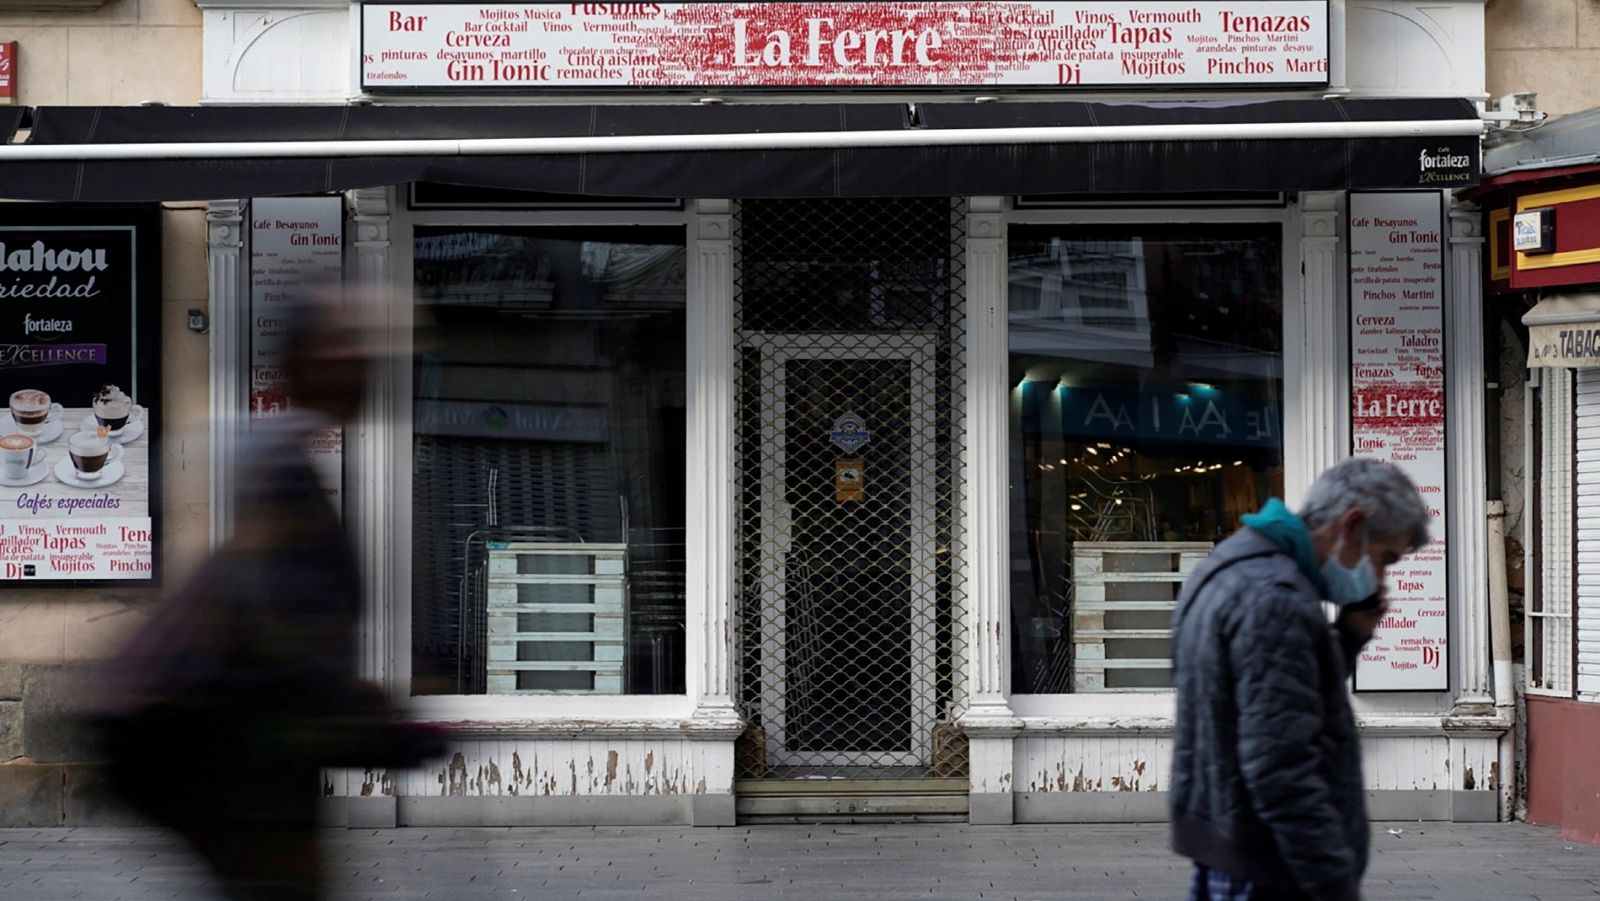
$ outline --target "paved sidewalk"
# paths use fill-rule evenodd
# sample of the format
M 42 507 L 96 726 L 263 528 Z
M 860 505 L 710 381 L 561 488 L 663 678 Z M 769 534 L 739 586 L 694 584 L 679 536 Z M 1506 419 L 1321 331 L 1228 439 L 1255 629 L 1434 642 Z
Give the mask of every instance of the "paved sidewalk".
M 717 829 L 645 828 L 407 829 L 326 833 L 338 901 L 421 899 L 682 899 L 696 901 L 787 899 L 1181 899 L 1187 866 L 1166 851 L 1161 826 L 772 826 Z M 1564 842 L 1547 830 L 1520 825 L 1385 824 L 1376 828 L 1374 860 L 1364 896 L 1368 901 L 1491 901 L 1600 899 L 1600 847 Z M 214 901 L 203 870 L 168 834 L 142 829 L 0 830 L 0 899 L 11 901 L 188 899 Z

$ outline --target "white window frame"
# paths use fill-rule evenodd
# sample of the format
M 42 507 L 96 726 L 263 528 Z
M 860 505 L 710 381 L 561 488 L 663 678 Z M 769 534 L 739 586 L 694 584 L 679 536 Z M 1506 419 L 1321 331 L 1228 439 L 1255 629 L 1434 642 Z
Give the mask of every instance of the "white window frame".
M 1103 226 L 1255 224 L 1278 225 L 1281 230 L 1283 326 L 1283 418 L 1285 489 L 1292 501 L 1320 468 L 1316 461 L 1342 457 L 1348 453 L 1348 425 L 1310 419 L 1316 405 L 1306 403 L 1307 391 L 1347 393 L 1348 377 L 1318 380 L 1314 373 L 1325 370 L 1326 363 L 1308 364 L 1304 355 L 1314 346 L 1331 355 L 1339 373 L 1348 372 L 1346 342 L 1307 343 L 1326 326 L 1310 322 L 1307 303 L 1324 304 L 1320 321 L 1336 315 L 1339 322 L 1346 320 L 1342 247 L 1333 253 L 1333 298 L 1306 298 L 1302 270 L 1302 221 L 1310 213 L 1294 203 L 1280 207 L 1082 208 L 1018 208 L 1008 200 L 1002 220 L 1004 241 L 1008 241 L 1011 226 Z M 1041 694 L 1011 693 L 1009 706 L 1015 715 L 1026 718 L 1092 717 L 1171 722 L 1176 698 L 1172 689 L 1152 689 L 1144 691 Z M 1008 324 L 1009 252 L 1001 253 L 1000 322 Z M 992 500 L 998 521 L 1010 530 L 1010 493 Z M 1000 330 L 1000 358 L 1009 358 L 1009 327 Z M 1321 435 L 1318 447 L 1303 447 L 1301 436 Z M 1327 222 L 1337 224 L 1336 210 L 1328 210 Z M 1005 597 L 1002 608 L 1009 614 L 1010 596 Z M 1328 237 L 1338 239 L 1337 226 Z
M 412 718 L 425 721 L 456 722 L 668 720 L 690 717 L 696 711 L 692 695 L 412 695 L 411 612 L 414 601 L 411 592 L 412 466 L 411 415 L 413 392 L 409 347 L 394 356 L 406 371 L 388 412 L 392 422 L 405 424 L 391 433 L 397 438 L 391 450 L 396 480 L 388 487 L 395 498 L 388 526 L 398 538 L 391 565 L 393 624 L 389 657 L 389 686 Z M 684 230 L 686 244 L 688 329 L 692 333 L 704 318 L 696 314 L 695 286 L 701 282 L 693 218 L 690 209 L 588 210 L 412 210 L 404 203 L 405 189 L 401 186 L 392 217 L 392 302 L 399 320 L 392 323 L 395 334 L 409 341 L 414 315 L 414 234 L 419 227 L 515 226 L 520 228 L 605 227 L 678 227 Z M 705 515 L 696 515 L 695 504 L 705 504 L 705 495 L 689 472 L 685 474 L 687 520 L 685 541 L 692 555 L 708 538 L 697 526 L 707 522 Z M 692 619 L 691 610 L 719 600 L 707 597 L 705 585 L 686 585 L 686 619 Z M 699 397 L 692 389 L 688 394 L 687 420 L 695 422 Z M 703 361 L 689 356 L 686 375 L 692 384 Z M 685 654 L 685 681 L 692 691 L 693 654 Z M 689 435 L 689 460 L 695 451 L 693 435 Z M 351 486 L 353 491 L 370 490 L 360 483 Z

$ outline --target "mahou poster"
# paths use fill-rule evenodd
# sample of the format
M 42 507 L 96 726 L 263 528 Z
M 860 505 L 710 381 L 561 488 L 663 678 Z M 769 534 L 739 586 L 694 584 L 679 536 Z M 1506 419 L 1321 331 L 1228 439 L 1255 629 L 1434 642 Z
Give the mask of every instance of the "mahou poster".
M 1437 192 L 1357 193 L 1350 195 L 1350 276 L 1353 454 L 1393 462 L 1408 473 L 1430 506 L 1433 542 L 1388 570 L 1389 611 L 1359 659 L 1354 679 L 1357 690 L 1402 691 L 1441 691 L 1449 689 L 1447 554 L 1445 528 L 1447 507 L 1444 330 L 1444 236 L 1441 198 Z
M 361 77 L 364 90 L 434 89 L 802 87 L 1085 88 L 1113 86 L 1248 87 L 1322 86 L 1328 84 L 1328 3 L 1324 0 L 1129 0 L 995 0 L 904 2 L 843 2 L 531 3 L 364 3 L 361 8 Z
M 77 583 L 148 583 L 156 578 L 158 525 L 152 498 L 158 498 L 160 224 L 158 211 L 150 207 L 56 207 L 28 204 L 0 204 L 0 396 L 7 405 L 0 412 L 0 579 L 62 586 Z

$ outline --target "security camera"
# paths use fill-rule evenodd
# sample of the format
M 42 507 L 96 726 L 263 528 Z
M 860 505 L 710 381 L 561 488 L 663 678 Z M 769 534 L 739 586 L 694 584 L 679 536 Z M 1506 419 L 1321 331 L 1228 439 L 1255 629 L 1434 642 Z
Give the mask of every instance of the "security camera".
M 1496 123 L 1519 123 L 1530 124 L 1542 121 L 1546 116 L 1537 109 L 1537 92 L 1511 92 L 1493 101 L 1492 110 L 1481 114 L 1484 120 Z

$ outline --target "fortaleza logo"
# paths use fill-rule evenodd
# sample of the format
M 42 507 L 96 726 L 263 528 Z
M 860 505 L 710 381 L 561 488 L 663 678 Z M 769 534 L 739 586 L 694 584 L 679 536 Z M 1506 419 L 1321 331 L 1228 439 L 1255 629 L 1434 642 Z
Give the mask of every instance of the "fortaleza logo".
M 25 344 L 0 344 L 0 369 L 66 365 L 107 365 L 107 349 L 105 344 L 30 345 Z
M 82 279 L 64 278 L 75 274 L 101 272 L 108 269 L 105 249 L 56 249 L 48 247 L 42 240 L 35 240 L 31 246 L 13 249 L 0 241 L 0 298 L 91 298 L 100 293 L 96 286 L 97 276 L 91 274 Z M 47 281 L 28 277 L 22 273 L 53 273 Z
M 1419 171 L 1418 182 L 1422 184 L 1456 184 L 1471 183 L 1473 175 L 1473 157 L 1469 154 L 1456 152 L 1448 147 L 1441 147 L 1434 151 L 1422 150 L 1419 155 Z
M 72 332 L 75 324 L 69 319 L 54 319 L 36 318 L 30 313 L 25 313 L 24 318 L 24 333 L 29 335 L 40 334 L 59 334 Z

